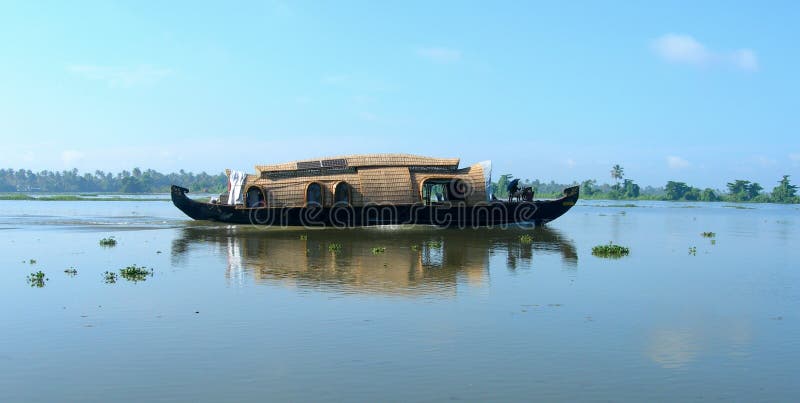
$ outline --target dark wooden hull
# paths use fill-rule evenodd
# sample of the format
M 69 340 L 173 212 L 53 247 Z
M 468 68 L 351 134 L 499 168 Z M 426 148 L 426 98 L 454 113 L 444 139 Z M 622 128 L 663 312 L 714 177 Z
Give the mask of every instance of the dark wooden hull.
M 578 200 L 580 190 L 577 186 L 564 189 L 564 197 L 554 200 L 540 200 L 529 202 L 514 202 L 496 201 L 470 205 L 463 203 L 445 203 L 433 205 L 412 204 L 400 205 L 332 206 L 243 208 L 227 205 L 206 203 L 193 200 L 186 196 L 187 189 L 173 185 L 170 190 L 173 204 L 190 217 L 196 220 L 204 220 L 236 224 L 248 224 L 278 226 L 336 227 L 341 228 L 380 225 L 431 225 L 443 227 L 491 227 L 512 224 L 541 224 L 554 220 L 568 211 Z

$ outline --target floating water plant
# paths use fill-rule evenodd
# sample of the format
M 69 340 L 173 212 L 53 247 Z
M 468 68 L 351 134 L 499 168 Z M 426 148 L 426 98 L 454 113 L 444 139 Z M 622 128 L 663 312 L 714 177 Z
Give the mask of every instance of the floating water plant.
M 689 248 L 689 254 L 696 256 L 697 248 L 693 246 Z
M 71 277 L 77 276 L 78 272 L 75 268 L 71 267 L 70 268 L 63 270 L 65 271 L 63 272 Z
M 410 249 L 413 251 L 419 251 L 419 245 L 414 244 L 416 245 L 411 245 Z
M 117 242 L 117 240 L 113 237 L 115 236 L 109 236 L 111 237 L 104 238 L 99 241 L 99 245 L 105 247 L 112 247 L 116 246 Z
M 342 249 L 342 245 L 339 243 L 329 243 L 328 246 L 328 250 L 331 252 L 336 253 L 341 251 Z
M 711 245 L 715 245 L 716 244 L 716 240 L 714 239 L 711 240 Z
M 29 259 L 28 263 L 32 265 L 37 263 L 37 260 L 35 259 Z
M 519 237 L 519 241 L 524 244 L 529 244 L 533 242 L 533 238 L 531 235 L 527 234 L 524 234 Z
M 429 241 L 428 244 L 429 247 L 432 248 L 438 249 L 442 247 L 442 242 L 440 241 Z
M 107 284 L 111 284 L 116 283 L 117 278 L 117 274 L 113 272 L 107 271 L 106 270 L 103 274 L 104 282 Z
M 34 272 L 27 276 L 27 281 L 31 287 L 41 288 L 45 286 L 46 281 L 50 280 L 46 276 L 42 271 Z
M 713 232 L 702 232 L 701 235 L 706 238 L 713 238 L 717 235 Z
M 125 280 L 136 282 L 141 281 L 145 281 L 148 276 L 152 277 L 154 273 L 152 269 L 148 269 L 143 266 L 139 266 L 135 265 L 128 266 L 120 270 L 120 274 Z
M 308 238 L 307 234 L 303 234 L 299 236 L 299 239 L 302 240 L 307 240 Z
M 599 257 L 610 258 L 620 258 L 629 255 L 629 248 L 609 242 L 609 244 L 605 245 L 599 245 L 592 248 L 592 254 Z
M 372 254 L 376 255 L 384 253 L 386 249 L 384 248 L 386 247 L 373 247 L 372 250 Z

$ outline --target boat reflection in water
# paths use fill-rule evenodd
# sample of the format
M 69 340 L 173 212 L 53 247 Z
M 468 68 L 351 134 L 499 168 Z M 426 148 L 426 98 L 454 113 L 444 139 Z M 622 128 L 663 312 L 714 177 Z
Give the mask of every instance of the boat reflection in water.
M 487 284 L 491 256 L 505 257 L 505 268 L 512 270 L 530 266 L 536 255 L 560 254 L 563 264 L 569 268 L 577 267 L 577 252 L 571 241 L 556 230 L 545 227 L 505 229 L 435 229 L 428 227 L 390 228 L 383 227 L 340 230 L 308 230 L 266 229 L 244 226 L 191 226 L 183 229 L 181 235 L 173 241 L 172 252 L 173 264 L 180 265 L 184 259 L 194 259 L 194 254 L 214 245 L 216 253 L 227 257 L 226 277 L 233 283 L 244 284 L 250 277 L 257 284 L 281 285 L 299 288 L 324 289 L 340 292 L 420 295 L 436 293 L 445 295 L 455 293 L 457 285 L 479 286 Z M 533 242 L 522 242 L 519 237 L 524 234 L 530 235 Z

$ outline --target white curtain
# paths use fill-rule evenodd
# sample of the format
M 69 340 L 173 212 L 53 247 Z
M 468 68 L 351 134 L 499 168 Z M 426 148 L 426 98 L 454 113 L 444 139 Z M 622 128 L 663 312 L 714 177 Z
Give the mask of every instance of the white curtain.
M 228 197 L 228 205 L 243 204 L 242 190 L 246 177 L 246 173 L 239 171 L 232 171 L 229 176 L 230 190 Z

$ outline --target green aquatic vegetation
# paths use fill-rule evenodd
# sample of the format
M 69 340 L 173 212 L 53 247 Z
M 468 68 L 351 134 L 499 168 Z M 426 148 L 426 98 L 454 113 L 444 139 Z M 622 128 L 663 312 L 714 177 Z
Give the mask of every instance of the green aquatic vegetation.
M 5 195 L 0 195 L 0 200 L 10 201 L 21 200 L 34 200 L 36 199 L 32 197 L 24 194 L 3 194 Z
M 35 259 L 29 259 L 28 263 L 32 265 L 36 264 L 37 262 L 37 260 Z
M 609 242 L 609 244 L 605 245 L 599 245 L 592 248 L 592 255 L 605 258 L 620 258 L 629 255 L 629 248 L 619 245 L 613 244 L 613 242 Z
M 709 238 L 713 238 L 717 235 L 713 232 L 703 232 L 701 233 L 702 237 Z
M 533 242 L 533 238 L 531 235 L 527 234 L 524 234 L 519 237 L 519 241 L 524 244 L 529 244 Z
M 112 284 L 116 283 L 117 278 L 117 274 L 113 272 L 107 271 L 106 270 L 103 274 L 104 282 L 107 284 Z
M 63 272 L 71 277 L 77 276 L 78 272 L 74 267 L 70 267 L 70 268 L 63 270 L 65 271 Z
M 40 269 L 40 271 L 30 273 L 27 277 L 27 281 L 31 287 L 41 288 L 45 286 L 45 282 L 49 280 L 44 273 Z
M 689 254 L 693 256 L 696 256 L 697 248 L 694 246 L 693 246 L 689 248 Z
M 385 247 L 373 247 L 372 250 L 372 254 L 376 255 L 384 253 L 386 249 Z
M 55 195 L 51 196 L 40 196 L 35 198 L 35 200 L 44 201 L 76 201 L 87 200 L 86 198 L 78 196 L 72 195 Z M 96 198 L 92 198 L 92 200 L 97 200 Z
M 120 274 L 125 280 L 136 282 L 141 281 L 145 281 L 148 276 L 152 277 L 154 272 L 152 269 L 148 269 L 143 266 L 139 266 L 135 265 L 128 266 L 120 270 Z
M 430 248 L 439 249 L 442 247 L 442 242 L 440 241 L 431 240 L 433 241 L 429 241 L 427 244 Z
M 716 244 L 716 240 L 714 239 L 713 239 L 709 242 L 711 242 L 711 245 L 715 245 Z
M 728 208 L 741 209 L 755 209 L 752 207 L 742 206 L 730 205 L 726 205 L 722 207 L 724 207 Z
M 116 246 L 117 242 L 117 241 L 114 236 L 109 236 L 111 237 L 104 238 L 99 241 L 99 245 L 105 247 L 112 247 Z
M 419 245 L 414 244 L 416 245 L 411 245 L 410 248 L 412 251 L 419 251 L 420 248 Z
M 299 236 L 299 239 L 302 240 L 308 240 L 308 238 L 307 234 L 303 234 Z
M 329 243 L 328 245 L 328 249 L 330 252 L 337 253 L 341 251 L 342 249 L 342 245 L 339 243 Z

